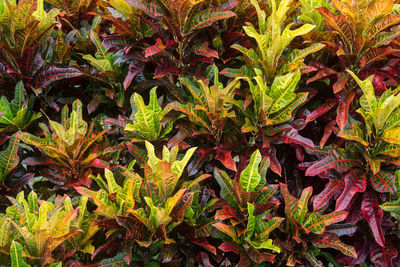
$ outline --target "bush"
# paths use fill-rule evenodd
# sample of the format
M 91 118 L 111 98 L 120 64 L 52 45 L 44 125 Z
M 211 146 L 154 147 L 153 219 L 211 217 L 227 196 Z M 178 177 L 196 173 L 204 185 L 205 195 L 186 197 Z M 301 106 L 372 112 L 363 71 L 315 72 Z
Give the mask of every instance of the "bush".
M 0 266 L 356 266 L 400 266 L 400 53 L 400 6 L 396 0 L 87 0 L 0 0 Z

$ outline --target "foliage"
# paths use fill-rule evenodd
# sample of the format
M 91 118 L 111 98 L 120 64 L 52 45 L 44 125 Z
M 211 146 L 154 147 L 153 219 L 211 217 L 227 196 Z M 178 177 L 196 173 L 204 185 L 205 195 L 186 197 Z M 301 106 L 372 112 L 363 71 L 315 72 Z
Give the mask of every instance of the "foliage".
M 90 184 L 89 176 L 92 168 L 107 166 L 108 164 L 100 159 L 104 152 L 99 143 L 108 129 L 106 129 L 97 134 L 94 133 L 94 124 L 89 125 L 82 119 L 82 103 L 77 99 L 73 104 L 73 108 L 70 114 L 67 104 L 62 111 L 61 124 L 55 121 L 49 120 L 50 129 L 44 124 L 39 125 L 43 129 L 44 138 L 38 137 L 26 132 L 20 134 L 21 140 L 27 144 L 34 146 L 42 150 L 46 157 L 38 158 L 27 158 L 24 163 L 31 165 L 40 165 L 44 164 L 54 166 L 57 175 L 55 176 L 62 182 L 67 182 L 73 184 L 74 182 L 81 183 Z
M 213 85 L 209 86 L 202 79 L 194 80 L 188 77 L 184 77 L 180 78 L 180 82 L 186 87 L 190 94 L 192 99 L 187 103 L 183 104 L 176 102 L 170 104 L 171 108 L 181 112 L 186 115 L 190 122 L 199 127 L 198 133 L 212 134 L 216 144 L 220 143 L 225 123 L 227 119 L 234 117 L 234 113 L 231 111 L 232 107 L 232 100 L 235 94 L 234 90 L 239 87 L 240 83 L 236 79 L 224 87 L 222 83 L 219 80 L 219 73 L 217 68 L 214 65 L 209 69 L 208 82 L 211 82 L 212 77 L 214 78 Z M 188 127 L 193 127 L 193 125 L 189 125 Z
M 399 206 L 400 178 L 400 35 L 400 4 L 396 0 L 61 0 L 0 0 L 0 265 L 11 266 L 308 266 L 400 266 Z
M 301 50 L 295 49 L 285 56 L 286 62 L 282 64 L 283 54 L 285 50 L 290 44 L 294 38 L 308 33 L 316 27 L 310 24 L 305 24 L 295 29 L 290 29 L 295 25 L 292 23 L 285 25 L 289 11 L 295 3 L 291 0 L 279 1 L 278 7 L 275 0 L 269 0 L 271 12 L 268 18 L 265 11 L 261 9 L 257 1 L 253 0 L 251 2 L 254 6 L 257 12 L 258 20 L 258 31 L 251 23 L 243 27 L 246 34 L 250 37 L 255 39 L 257 44 L 257 50 L 249 49 L 239 45 L 234 45 L 233 48 L 243 53 L 246 64 L 240 70 L 224 69 L 222 72 L 230 77 L 245 76 L 250 77 L 255 76 L 252 69 L 257 68 L 261 70 L 264 79 L 269 86 L 276 76 L 288 73 L 305 67 L 304 62 L 305 57 L 323 48 L 323 44 L 314 44 Z M 257 72 L 256 76 L 261 76 Z
M 7 98 L 3 95 L 0 101 L 0 127 L 2 132 L 14 132 L 19 130 L 23 130 L 31 124 L 35 120 L 41 117 L 41 113 L 35 113 L 31 111 L 33 102 L 31 101 L 25 101 L 25 92 L 24 87 L 21 81 L 16 84 L 14 99 L 10 102 L 8 102 Z
M 270 233 L 280 225 L 284 219 L 280 217 L 273 217 L 274 202 L 271 198 L 278 189 L 277 185 L 266 185 L 265 178 L 266 173 L 269 166 L 269 161 L 266 157 L 263 161 L 260 153 L 257 149 L 252 155 L 248 166 L 241 172 L 239 183 L 228 176 L 226 172 L 217 168 L 215 170 L 214 176 L 221 188 L 220 194 L 224 201 L 223 209 L 217 210 L 215 217 L 218 222 L 213 225 L 216 229 L 229 238 L 223 238 L 225 242 L 218 247 L 223 251 L 227 251 L 229 246 L 231 251 L 241 256 L 240 262 L 244 263 L 250 260 L 256 263 L 261 263 L 261 261 L 267 261 L 274 262 L 275 255 L 270 252 L 274 251 L 279 253 L 281 249 L 273 244 L 273 240 L 269 238 Z
M 162 138 L 172 130 L 173 125 L 173 121 L 166 122 L 165 126 L 162 125 L 163 119 L 170 109 L 166 107 L 163 111 L 158 103 L 156 91 L 156 86 L 150 92 L 150 97 L 149 104 L 146 106 L 144 103 L 142 96 L 136 93 L 131 98 L 132 113 L 131 118 L 135 117 L 132 124 L 127 124 L 124 130 L 133 132 L 137 135 L 139 139 L 146 140 L 156 140 Z
M 10 254 L 13 263 L 18 265 L 16 257 L 21 260 L 21 249 L 32 263 L 40 263 L 43 265 L 48 265 L 54 263 L 53 252 L 58 246 L 83 230 L 75 227 L 73 223 L 77 220 L 78 214 L 83 217 L 80 210 L 73 208 L 71 200 L 68 196 L 60 197 L 55 197 L 54 202 L 42 201 L 37 203 L 37 195 L 33 191 L 29 194 L 27 199 L 24 198 L 24 192 L 19 193 L 16 199 L 9 197 L 9 199 L 14 205 L 7 208 L 6 217 L 18 234 L 15 238 L 20 242 L 12 241 L 10 248 Z

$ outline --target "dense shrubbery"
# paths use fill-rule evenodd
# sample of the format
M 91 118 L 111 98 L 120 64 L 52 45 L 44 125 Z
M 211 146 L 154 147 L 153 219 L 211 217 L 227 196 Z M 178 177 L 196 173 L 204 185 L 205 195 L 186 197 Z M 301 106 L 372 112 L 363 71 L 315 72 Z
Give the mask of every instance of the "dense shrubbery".
M 398 266 L 400 262 L 400 73 L 400 5 L 395 0 L 26 0 L 0 0 L 0 266 L 342 266 Z

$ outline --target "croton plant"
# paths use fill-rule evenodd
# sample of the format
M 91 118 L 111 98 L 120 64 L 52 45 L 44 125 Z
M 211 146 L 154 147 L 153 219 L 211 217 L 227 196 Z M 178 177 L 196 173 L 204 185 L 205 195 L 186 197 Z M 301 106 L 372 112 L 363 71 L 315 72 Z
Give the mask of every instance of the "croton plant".
M 208 266 L 363 266 L 392 267 L 400 265 L 400 1 L 393 0 L 0 0 L 0 266 L 22 267 L 95 266 Z

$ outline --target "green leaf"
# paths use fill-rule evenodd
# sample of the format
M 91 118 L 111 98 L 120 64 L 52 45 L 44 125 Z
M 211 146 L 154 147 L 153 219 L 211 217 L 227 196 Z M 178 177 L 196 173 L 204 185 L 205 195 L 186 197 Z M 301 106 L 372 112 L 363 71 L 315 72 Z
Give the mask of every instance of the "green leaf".
M 337 223 L 342 221 L 346 219 L 348 212 L 346 211 L 337 211 L 339 212 L 334 212 L 324 215 L 322 215 L 316 212 L 312 213 L 311 214 L 307 216 L 306 220 L 303 225 L 305 229 L 314 233 L 319 234 L 323 233 L 325 231 L 325 227 L 331 224 Z
M 313 188 L 310 186 L 303 190 L 300 198 L 297 203 L 297 209 L 295 210 L 294 217 L 300 224 L 304 224 L 304 220 L 308 211 L 308 206 L 307 208 L 308 202 L 312 194 Z
M 171 169 L 172 173 L 173 173 L 178 177 L 176 178 L 180 178 L 182 174 L 184 169 L 188 162 L 191 158 L 193 154 L 197 148 L 195 147 L 191 147 L 193 148 L 188 149 L 182 159 L 178 161 L 174 161 L 172 164 Z
M 360 99 L 360 106 L 368 112 L 372 112 L 372 113 L 376 110 L 377 106 L 377 100 L 375 96 L 373 84 L 372 85 L 373 76 L 370 76 L 366 79 L 362 81 L 351 71 L 347 70 L 355 80 L 358 84 L 362 90 L 364 94 L 363 95 Z
M 261 242 L 265 242 L 268 241 L 269 234 L 281 224 L 284 220 L 284 218 L 276 217 L 273 218 L 267 221 L 263 218 L 261 218 L 261 221 L 259 221 L 257 232 L 259 240 L 261 240 Z
M 10 249 L 11 263 L 11 267 L 30 267 L 30 265 L 26 263 L 22 255 L 23 250 L 22 245 L 15 241 L 12 241 L 12 243 Z
M 130 266 L 125 262 L 127 261 L 129 257 L 128 253 L 124 252 L 119 252 L 115 257 L 107 259 L 104 259 L 96 266 L 101 267 L 126 267 Z
M 239 208 L 239 207 L 236 200 L 236 196 L 234 188 L 233 182 L 229 177 L 226 172 L 216 167 L 214 171 L 214 177 L 218 183 L 221 189 L 220 194 L 223 199 L 235 208 Z
M 118 192 L 122 190 L 122 189 L 116 182 L 113 174 L 109 169 L 105 168 L 105 177 L 107 181 L 108 189 L 109 194 L 113 194 Z
M 381 209 L 387 212 L 390 212 L 392 217 L 397 218 L 395 219 L 400 220 L 400 197 L 397 201 L 389 202 L 383 203 L 385 204 L 380 205 Z
M 23 104 L 25 100 L 25 95 L 24 97 L 25 92 L 24 85 L 22 81 L 19 81 L 16 86 L 15 89 L 15 94 L 14 98 L 10 103 L 11 110 L 13 114 L 17 114 L 17 113 L 23 106 Z
M 161 121 L 164 115 L 165 115 L 159 105 L 157 100 L 156 87 L 153 87 L 150 92 L 150 97 L 149 104 L 146 106 L 144 103 L 142 96 L 137 93 L 135 93 L 131 99 L 131 103 L 133 111 L 132 115 L 134 115 L 136 121 L 132 124 L 128 124 L 125 128 L 125 130 L 130 131 L 137 131 L 141 137 L 147 140 L 155 140 L 159 138 L 162 128 Z
M 240 183 L 245 191 L 250 192 L 254 191 L 257 187 L 261 181 L 261 177 L 258 168 L 259 170 L 259 165 L 262 159 L 261 154 L 257 149 L 251 156 L 248 166 L 244 169 L 240 175 Z
M 295 100 L 288 105 L 276 112 L 276 113 L 269 115 L 269 120 L 275 124 L 282 123 L 288 121 L 292 118 L 292 112 L 296 109 L 301 105 L 307 101 L 308 92 L 302 92 L 302 93 L 298 93 Z
M 0 181 L 4 180 L 11 171 L 18 165 L 19 161 L 18 153 L 18 149 L 20 142 L 20 137 L 19 133 L 17 133 L 12 136 L 9 141 L 9 144 L 6 150 L 0 152 Z
M 253 235 L 255 230 L 256 220 L 254 214 L 254 205 L 250 203 L 247 203 L 248 217 L 247 228 L 246 230 L 247 234 L 247 238 L 250 239 L 251 239 Z

